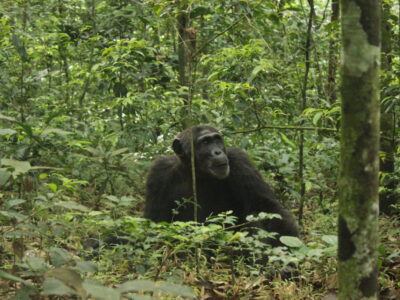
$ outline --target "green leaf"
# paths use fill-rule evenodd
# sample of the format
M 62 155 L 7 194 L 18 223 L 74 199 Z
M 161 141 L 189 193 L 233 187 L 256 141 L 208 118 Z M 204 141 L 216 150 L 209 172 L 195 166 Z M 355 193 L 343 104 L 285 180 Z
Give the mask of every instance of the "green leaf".
M 13 129 L 7 128 L 3 129 L 0 129 L 0 135 L 12 135 L 16 133 L 17 133 L 17 131 Z
M 43 130 L 41 134 L 45 136 L 47 136 L 53 134 L 57 134 L 61 136 L 64 136 L 72 134 L 72 132 L 67 131 L 57 128 L 49 128 L 44 130 Z
M 213 81 L 217 80 L 220 74 L 220 73 L 221 72 L 218 71 L 214 72 L 208 76 L 207 80 L 212 81 Z
M 159 285 L 159 289 L 164 292 L 166 293 L 174 296 L 189 297 L 195 298 L 197 296 L 196 295 L 192 288 L 190 287 L 177 284 L 168 282 L 160 282 Z
M 12 200 L 11 200 L 7 202 L 5 207 L 7 208 L 5 209 L 9 209 L 13 207 L 26 202 L 26 200 L 20 199 L 14 199 Z
M 126 297 L 130 299 L 137 300 L 159 300 L 159 298 L 151 297 L 153 296 L 143 295 L 131 294 L 127 294 L 123 296 Z
M 306 181 L 305 184 L 305 189 L 307 192 L 311 190 L 313 186 L 312 182 L 310 181 Z
M 55 206 L 59 206 L 70 209 L 78 210 L 84 212 L 86 212 L 90 210 L 86 207 L 82 205 L 72 201 L 60 201 L 55 204 Z
M 89 152 L 94 156 L 99 156 L 101 154 L 100 150 L 89 146 L 82 146 L 83 149 Z
M 322 112 L 324 111 L 320 111 L 316 113 L 313 118 L 312 123 L 315 125 L 317 125 L 319 120 L 320 120 L 324 113 Z
M 49 294 L 60 295 L 71 294 L 75 294 L 79 295 L 86 300 L 86 292 L 82 285 L 83 281 L 79 273 L 74 270 L 64 267 L 60 267 L 46 272 L 45 277 L 48 282 L 46 286 L 44 284 L 44 292 L 42 293 Z
M 30 300 L 37 295 L 39 294 L 39 292 L 36 286 L 29 285 L 25 285 L 17 290 L 16 291 L 15 297 L 12 299 L 17 300 Z M 32 295 L 33 297 L 31 297 Z
M 76 269 L 80 272 L 97 272 L 98 270 L 98 268 L 96 264 L 92 262 L 88 261 L 77 261 L 75 267 L 74 265 L 74 269 Z
M 228 242 L 230 242 L 230 243 L 235 241 L 238 240 L 242 239 L 244 236 L 244 234 L 243 233 L 238 231 L 239 232 L 237 232 L 229 238 Z
M 199 6 L 190 11 L 190 18 L 192 19 L 202 15 L 204 16 L 205 15 L 212 14 L 213 11 L 209 8 L 204 6 Z
M 8 170 L 4 168 L 0 168 L 0 186 L 2 186 L 7 183 L 7 182 L 11 176 L 11 173 L 7 171 Z
M 60 280 L 55 278 L 46 278 L 43 283 L 43 290 L 42 294 L 45 295 L 57 295 L 61 296 L 66 295 L 74 295 L 76 294 L 74 290 L 69 287 Z
M 338 245 L 338 237 L 335 235 L 323 235 L 321 239 L 325 242 L 331 245 Z
M 3 158 L 2 160 L 1 158 L 1 165 L 8 166 L 12 167 L 14 170 L 12 173 L 13 177 L 17 177 L 18 175 L 28 173 L 31 168 L 30 162 L 28 161 L 20 161 L 11 159 L 7 159 Z
M 25 280 L 22 279 L 11 274 L 5 272 L 1 270 L 0 271 L 0 278 L 3 278 L 9 280 L 25 283 Z
M 334 106 L 333 108 L 328 111 L 328 114 L 333 114 L 342 112 L 341 111 L 341 107 L 339 104 L 338 106 Z
M 11 121 L 15 121 L 15 119 L 11 117 L 4 115 L 0 113 L 0 119 Z
M 256 222 L 264 220 L 277 218 L 278 219 L 282 219 L 282 217 L 280 214 L 270 213 L 261 212 L 256 216 L 250 215 L 246 217 L 246 220 L 250 222 Z
M 48 186 L 52 191 L 54 193 L 58 190 L 58 186 L 57 185 L 53 183 L 49 183 Z
M 324 252 L 323 249 L 312 249 L 308 251 L 307 256 L 310 257 L 321 257 Z
M 94 297 L 95 299 L 106 300 L 115 300 L 120 299 L 120 293 L 118 290 L 114 290 L 114 289 L 99 285 L 98 283 L 91 281 L 85 281 L 83 284 L 83 288 L 85 289 L 87 293 Z
M 148 280 L 135 280 L 131 281 L 128 281 L 122 284 L 117 288 L 120 293 L 124 293 L 134 291 L 155 291 L 156 287 L 156 286 L 155 282 Z
M 7 211 L 0 211 L 0 215 L 2 215 L 7 218 L 13 219 L 14 218 L 19 222 L 26 220 L 28 218 L 27 216 L 14 211 L 9 210 Z M 7 232 L 6 231 L 5 236 L 10 234 L 16 231 L 10 231 L 12 232 Z
M 147 280 L 132 280 L 134 281 L 129 281 L 122 284 L 117 289 L 122 293 L 130 292 L 135 291 L 144 291 L 159 292 L 168 294 L 173 296 L 192 297 L 197 297 L 192 288 L 185 286 L 173 283 L 167 282 L 155 282 Z
M 39 179 L 44 179 L 48 177 L 49 175 L 46 173 L 42 173 L 40 174 L 39 175 Z
M 116 156 L 128 151 L 130 149 L 126 148 L 122 148 L 117 150 L 116 150 L 112 152 L 111 151 L 110 157 Z
M 14 230 L 16 231 L 11 231 L 4 233 L 4 237 L 13 238 L 21 238 L 37 236 L 39 234 L 36 232 L 24 231 L 18 230 Z M 27 219 L 26 215 L 25 218 L 18 221 L 22 221 Z
M 59 267 L 66 264 L 67 263 L 71 260 L 71 255 L 66 251 L 62 249 L 53 247 L 55 248 L 49 248 L 49 255 L 52 265 L 56 267 Z
M 26 257 L 26 262 L 29 266 L 32 271 L 41 273 L 47 270 L 48 268 L 48 267 L 44 259 L 40 257 L 33 257 L 35 256 L 29 257 L 30 256 Z
M 115 203 L 119 203 L 120 199 L 113 195 L 108 195 L 106 198 Z
M 251 83 L 258 74 L 259 72 L 263 70 L 264 66 L 262 65 L 258 65 L 260 66 L 256 66 L 252 71 L 247 81 L 247 83 Z
M 22 60 L 26 61 L 27 59 L 27 54 L 26 49 L 24 45 L 18 35 L 14 34 L 13 34 L 11 38 L 12 43 L 20 56 Z
M 285 245 L 292 248 L 299 248 L 303 246 L 304 246 L 304 244 L 299 238 L 291 236 L 281 236 L 280 239 L 281 242 Z
M 296 148 L 296 145 L 291 141 L 289 139 L 285 134 L 281 132 L 280 135 L 283 141 L 294 149 Z

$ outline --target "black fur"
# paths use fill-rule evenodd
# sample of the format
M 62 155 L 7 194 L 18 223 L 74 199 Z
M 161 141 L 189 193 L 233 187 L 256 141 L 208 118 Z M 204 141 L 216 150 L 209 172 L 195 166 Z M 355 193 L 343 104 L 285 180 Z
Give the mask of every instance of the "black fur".
M 261 212 L 281 214 L 282 219 L 273 219 L 260 222 L 255 225 L 271 232 L 276 232 L 280 235 L 298 236 L 298 229 L 293 217 L 275 198 L 271 189 L 265 182 L 260 174 L 250 161 L 246 153 L 238 148 L 224 148 L 222 138 L 215 128 L 207 126 L 192 126 L 195 149 L 195 162 L 198 203 L 198 221 L 203 223 L 208 216 L 231 210 L 238 219 L 238 224 L 245 223 L 248 215 L 257 215 Z M 173 209 L 177 209 L 176 201 L 193 198 L 192 185 L 192 174 L 190 161 L 191 137 L 190 130 L 186 130 L 180 134 L 174 142 L 173 147 L 176 155 L 165 156 L 158 159 L 153 164 L 147 177 L 146 190 L 146 201 L 144 217 L 156 221 L 185 221 L 194 220 L 193 205 L 187 204 L 181 207 L 176 215 L 172 214 Z M 202 137 L 209 135 L 213 137 L 207 145 L 198 142 Z M 218 176 L 213 176 L 213 170 L 208 170 L 207 166 L 213 165 L 212 160 L 217 160 L 216 167 L 211 167 L 217 170 Z M 229 165 L 226 177 L 222 174 L 226 171 L 223 165 L 226 157 Z M 271 245 L 279 245 L 279 240 L 270 240 Z

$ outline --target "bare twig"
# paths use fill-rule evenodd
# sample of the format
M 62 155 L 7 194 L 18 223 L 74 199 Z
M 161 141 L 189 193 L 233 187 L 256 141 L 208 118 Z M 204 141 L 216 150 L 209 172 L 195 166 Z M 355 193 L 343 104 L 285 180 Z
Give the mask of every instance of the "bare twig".
M 305 130 L 309 130 L 326 131 L 336 132 L 339 131 L 335 128 L 315 127 L 292 126 L 262 126 L 254 129 L 247 129 L 249 130 L 231 132 L 229 133 L 236 134 L 243 134 L 255 132 L 267 129 L 290 130 L 301 130 L 301 131 Z
M 246 15 L 243 16 L 230 25 L 225 29 L 212 37 L 205 42 L 194 54 L 193 57 L 195 57 L 205 49 L 207 45 L 217 38 L 225 33 L 238 24 L 244 19 L 246 18 Z

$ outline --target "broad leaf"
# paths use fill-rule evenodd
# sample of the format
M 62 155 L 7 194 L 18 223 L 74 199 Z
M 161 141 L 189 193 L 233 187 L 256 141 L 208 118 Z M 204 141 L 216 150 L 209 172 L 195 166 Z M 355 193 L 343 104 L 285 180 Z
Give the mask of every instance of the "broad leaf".
M 20 282 L 24 283 L 26 281 L 22 279 L 11 274 L 5 272 L 1 270 L 0 271 L 0 278 L 3 278 L 9 280 Z
M 55 278 L 46 278 L 44 282 L 43 283 L 43 290 L 42 294 L 45 295 L 57 295 L 61 296 L 66 295 L 75 295 L 76 293 L 75 291 L 62 282 L 62 281 Z
M 1 160 L 1 165 L 8 166 L 12 167 L 14 170 L 12 173 L 13 177 L 17 177 L 18 175 L 28 173 L 31 168 L 30 162 L 28 161 L 20 161 L 12 159 L 8 159 L 4 158 L 2 159 Z
M 281 242 L 285 245 L 292 248 L 299 248 L 303 246 L 304 246 L 304 244 L 299 238 L 291 236 L 281 236 L 280 239 Z
M 325 242 L 331 245 L 338 245 L 338 237 L 335 235 L 323 235 L 321 239 Z
M 120 299 L 120 292 L 111 288 L 100 285 L 98 283 L 91 281 L 85 281 L 83 284 L 83 288 L 85 289 L 87 293 L 94 297 L 95 299 L 104 300 L 116 300 Z
M 129 281 L 124 283 L 119 286 L 118 290 L 122 293 L 130 292 L 135 291 L 144 291 L 159 292 L 175 296 L 190 297 L 196 297 L 196 295 L 193 290 L 193 289 L 189 287 L 168 282 L 155 282 L 147 280 L 135 280 Z

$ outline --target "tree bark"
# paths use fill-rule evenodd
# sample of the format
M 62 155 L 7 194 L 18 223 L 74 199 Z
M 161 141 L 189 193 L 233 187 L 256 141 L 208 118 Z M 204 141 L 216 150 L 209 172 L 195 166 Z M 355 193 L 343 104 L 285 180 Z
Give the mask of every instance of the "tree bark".
M 337 99 L 336 90 L 336 76 L 338 60 L 337 49 L 338 47 L 336 30 L 334 28 L 334 33 L 330 39 L 329 46 L 329 57 L 328 74 L 326 90 L 327 95 L 328 99 L 331 104 L 335 103 Z M 332 9 L 331 18 L 331 25 L 337 22 L 339 18 L 339 0 L 332 0 L 331 5 L 331 11 Z
M 338 253 L 339 263 L 339 299 L 377 299 L 377 253 L 378 231 L 378 208 L 379 134 L 379 71 L 380 49 L 380 4 L 378 0 L 341 0 L 342 37 L 343 45 L 343 63 L 341 92 L 342 96 L 341 143 L 340 175 L 338 184 L 339 194 L 339 249 Z
M 307 105 L 307 98 L 308 78 L 311 62 L 310 58 L 311 48 L 312 34 L 313 18 L 315 14 L 314 4 L 314 0 L 307 0 L 310 7 L 308 23 L 307 28 L 306 43 L 305 48 L 305 69 L 303 81 L 302 92 L 302 99 L 300 107 L 300 113 L 303 113 Z M 299 224 L 302 225 L 303 212 L 304 208 L 305 196 L 304 168 L 304 131 L 302 130 L 300 131 L 299 152 L 299 168 L 298 173 L 300 185 L 300 202 L 298 220 Z M 303 121 L 299 124 L 303 125 Z
M 190 117 L 191 115 L 191 86 L 193 55 L 195 53 L 196 33 L 194 29 L 190 27 L 190 22 L 187 4 L 183 3 L 180 9 L 181 11 L 177 17 L 178 29 L 178 62 L 179 82 L 183 92 L 182 96 L 184 103 L 184 107 L 181 114 L 183 127 L 186 128 L 190 127 L 191 123 Z

